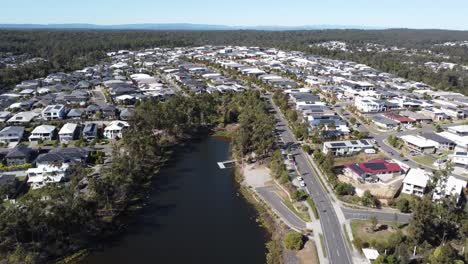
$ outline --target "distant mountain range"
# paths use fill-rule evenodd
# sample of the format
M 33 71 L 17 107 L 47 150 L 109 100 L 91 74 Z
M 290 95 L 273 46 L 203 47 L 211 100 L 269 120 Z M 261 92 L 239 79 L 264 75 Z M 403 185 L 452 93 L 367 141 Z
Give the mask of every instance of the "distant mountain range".
M 201 24 L 179 23 L 168 23 L 162 24 L 158 23 L 136 24 L 106 25 L 86 24 L 72 23 L 70 24 L 0 24 L 0 29 L 62 29 L 77 30 L 81 29 L 94 30 L 259 30 L 274 31 L 297 30 L 312 30 L 335 29 L 386 29 L 381 27 L 354 26 L 350 25 L 315 25 L 293 26 L 276 26 L 272 25 L 260 26 L 235 26 L 219 25 Z

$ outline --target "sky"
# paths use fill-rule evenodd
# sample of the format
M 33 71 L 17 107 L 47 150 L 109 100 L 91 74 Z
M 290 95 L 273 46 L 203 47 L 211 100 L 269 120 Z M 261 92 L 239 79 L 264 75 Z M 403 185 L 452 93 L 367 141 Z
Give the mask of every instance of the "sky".
M 183 23 L 243 26 L 275 25 L 280 26 L 328 25 L 345 25 L 379 27 L 432 28 L 468 30 L 468 0 L 312 0 L 154 0 L 4 0 L 0 0 L 0 24 L 45 24 L 84 23 L 106 25 L 146 23 Z

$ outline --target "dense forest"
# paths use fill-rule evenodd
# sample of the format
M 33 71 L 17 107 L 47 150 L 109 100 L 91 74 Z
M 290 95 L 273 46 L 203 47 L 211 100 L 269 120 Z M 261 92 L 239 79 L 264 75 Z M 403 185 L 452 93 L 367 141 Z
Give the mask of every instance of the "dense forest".
M 82 166 L 75 166 L 70 175 L 71 181 L 66 185 L 49 186 L 36 190 L 31 190 L 17 199 L 15 204 L 5 203 L 0 204 L 0 263 L 43 263 L 91 246 L 95 242 L 118 231 L 125 221 L 125 215 L 140 206 L 152 178 L 156 176 L 159 169 L 183 143 L 194 137 L 203 136 L 214 128 L 221 127 L 231 123 L 239 123 L 233 135 L 234 149 L 237 155 L 247 155 L 253 152 L 263 155 L 268 154 L 274 146 L 273 135 L 273 120 L 269 114 L 267 105 L 261 97 L 259 92 L 243 92 L 245 93 L 207 94 L 195 95 L 190 97 L 178 96 L 164 102 L 153 99 L 148 99 L 138 105 L 130 122 L 131 126 L 125 133 L 121 145 L 115 147 L 111 167 L 104 169 L 98 177 Z
M 172 47 L 193 46 L 210 44 L 215 45 L 242 45 L 279 48 L 287 50 L 296 50 L 336 58 L 353 60 L 361 63 L 365 63 L 375 68 L 393 73 L 419 81 L 425 81 L 429 84 L 442 89 L 448 89 L 456 91 L 468 91 L 466 72 L 444 71 L 435 73 L 427 69 L 404 64 L 407 59 L 393 54 L 364 52 L 351 54 L 347 53 L 333 52 L 323 49 L 310 49 L 309 44 L 333 40 L 345 41 L 351 45 L 362 45 L 368 42 L 390 46 L 394 45 L 411 49 L 430 49 L 435 52 L 447 54 L 454 58 L 455 63 L 468 64 L 468 47 L 442 47 L 433 45 L 444 42 L 468 40 L 468 31 L 394 29 L 386 30 L 347 30 L 274 31 L 258 31 L 248 30 L 226 31 L 103 31 L 95 30 L 84 31 L 74 30 L 0 30 L 0 56 L 9 52 L 16 54 L 26 53 L 47 59 L 48 61 L 15 69 L 9 68 L 0 68 L 0 90 L 10 87 L 22 80 L 43 76 L 46 72 L 67 71 L 80 69 L 86 66 L 93 65 L 105 58 L 105 52 L 121 49 L 133 49 L 157 47 Z M 428 60 L 439 60 L 428 56 Z

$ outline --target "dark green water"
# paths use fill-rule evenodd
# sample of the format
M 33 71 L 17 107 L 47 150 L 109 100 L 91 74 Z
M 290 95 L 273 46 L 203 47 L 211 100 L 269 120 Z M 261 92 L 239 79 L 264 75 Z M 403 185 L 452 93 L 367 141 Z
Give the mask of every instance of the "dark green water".
M 229 159 L 229 143 L 219 138 L 211 137 L 193 144 L 184 150 L 170 165 L 163 169 L 155 182 L 146 206 L 139 215 L 135 216 L 124 234 L 101 249 L 93 253 L 84 260 L 83 264 L 161 263 L 234 263 L 238 264 L 257 263 L 265 263 L 265 248 L 266 236 L 265 232 L 255 221 L 255 211 L 238 193 L 238 188 L 233 178 L 233 169 L 220 170 L 215 162 Z

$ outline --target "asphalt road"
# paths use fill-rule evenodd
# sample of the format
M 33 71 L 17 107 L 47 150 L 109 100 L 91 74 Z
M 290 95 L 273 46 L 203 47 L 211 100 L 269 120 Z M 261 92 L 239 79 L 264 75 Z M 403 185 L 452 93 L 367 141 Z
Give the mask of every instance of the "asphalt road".
M 282 201 L 282 198 L 271 189 L 271 187 L 260 187 L 255 189 L 262 197 L 264 199 L 268 202 L 268 204 L 272 206 L 274 210 L 278 212 L 283 219 L 298 230 L 302 230 L 306 228 L 306 223 L 292 212 Z
M 293 144 L 294 147 L 291 150 L 291 154 L 294 155 L 298 171 L 305 181 L 307 189 L 317 208 L 325 242 L 325 246 L 327 250 L 330 263 L 344 264 L 348 263 L 352 263 L 350 251 L 346 246 L 340 223 L 329 198 L 309 164 L 307 162 L 306 158 L 302 152 L 300 146 L 296 141 L 286 122 L 279 113 L 279 109 L 275 107 L 276 112 L 275 116 L 277 120 L 277 130 L 280 134 L 285 144 Z
M 411 215 L 407 214 L 395 213 L 396 214 L 388 213 L 384 213 L 382 212 L 365 210 L 353 209 L 342 207 L 343 214 L 344 214 L 346 219 L 360 219 L 364 220 L 368 219 L 372 216 L 374 216 L 380 221 L 387 221 L 392 222 L 396 221 L 400 223 L 409 223 L 409 222 Z

